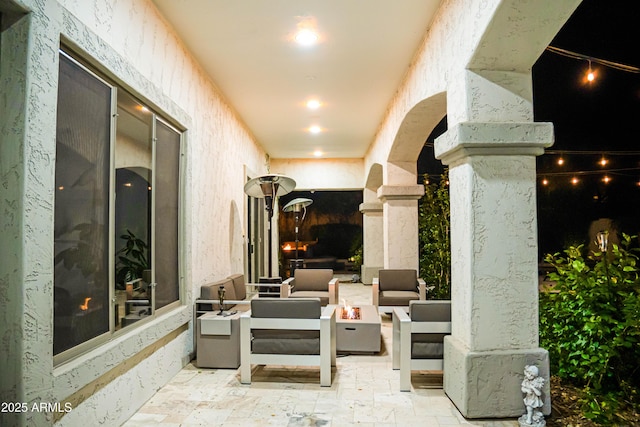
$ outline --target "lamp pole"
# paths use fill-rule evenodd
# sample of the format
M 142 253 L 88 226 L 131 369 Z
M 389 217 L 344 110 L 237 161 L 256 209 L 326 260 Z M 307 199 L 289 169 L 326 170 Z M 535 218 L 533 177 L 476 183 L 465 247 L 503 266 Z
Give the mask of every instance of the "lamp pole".
M 295 188 L 296 183 L 293 179 L 283 175 L 275 174 L 270 174 L 257 177 L 250 180 L 244 185 L 244 192 L 248 195 L 255 198 L 264 198 L 268 217 L 268 272 L 270 279 L 272 276 L 272 226 L 273 206 L 275 199 L 279 196 L 290 193 Z
M 313 200 L 304 198 L 297 198 L 292 200 L 283 207 L 283 212 L 294 212 L 295 216 L 295 246 L 296 244 L 295 253 L 295 259 L 293 262 L 293 266 L 291 269 L 292 276 L 298 265 L 299 227 L 300 217 L 299 219 L 300 212 L 304 209 L 306 214 L 306 207 L 313 203 Z

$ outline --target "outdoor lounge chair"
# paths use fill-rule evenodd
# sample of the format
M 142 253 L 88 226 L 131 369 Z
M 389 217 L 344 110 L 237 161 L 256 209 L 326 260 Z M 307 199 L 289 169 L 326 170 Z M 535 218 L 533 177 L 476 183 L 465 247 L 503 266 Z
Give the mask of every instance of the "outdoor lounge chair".
M 381 269 L 378 273 L 378 277 L 373 278 L 372 289 L 372 297 L 373 305 L 379 308 L 380 311 L 391 312 L 393 307 L 400 306 L 408 307 L 411 300 L 426 300 L 426 285 L 423 279 L 418 278 L 416 270 L 408 269 Z
M 400 307 L 395 308 L 393 312 L 393 340 L 392 365 L 393 369 L 400 369 L 400 391 L 411 391 L 411 370 L 443 370 L 444 350 L 444 336 L 451 334 L 451 302 L 447 300 L 429 300 L 427 301 L 411 301 L 409 307 L 409 315 Z
M 251 311 L 242 314 L 240 321 L 241 362 L 240 371 L 242 384 L 251 384 L 252 365 L 320 366 L 320 386 L 331 386 L 332 379 L 331 367 L 336 365 L 336 306 L 330 304 L 322 309 L 319 298 L 292 299 L 265 298 L 251 300 Z
M 295 269 L 294 276 L 288 279 L 282 284 L 288 286 L 289 290 L 288 298 L 320 298 L 322 306 L 330 304 L 338 304 L 339 284 L 339 280 L 333 278 L 333 269 Z

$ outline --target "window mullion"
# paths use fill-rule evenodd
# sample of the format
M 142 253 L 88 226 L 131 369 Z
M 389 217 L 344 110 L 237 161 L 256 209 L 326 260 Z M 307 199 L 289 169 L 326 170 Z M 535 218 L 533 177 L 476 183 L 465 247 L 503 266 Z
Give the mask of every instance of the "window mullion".
M 157 244 L 156 231 L 156 192 L 157 171 L 156 167 L 157 153 L 157 114 L 152 114 L 152 160 L 151 193 L 151 229 L 150 238 L 151 242 L 150 247 L 151 283 L 151 306 L 152 314 L 155 314 L 156 306 L 156 248 Z
M 115 241 L 115 216 L 116 180 L 115 167 L 117 123 L 118 117 L 117 111 L 118 105 L 118 88 L 113 85 L 111 93 L 111 117 L 110 140 L 109 180 L 109 224 L 108 228 L 109 242 L 108 257 L 109 255 L 109 301 L 111 302 L 109 312 L 109 329 L 112 334 L 116 331 L 116 320 L 118 317 L 116 299 L 116 279 L 115 275 L 116 257 L 115 250 L 116 246 Z

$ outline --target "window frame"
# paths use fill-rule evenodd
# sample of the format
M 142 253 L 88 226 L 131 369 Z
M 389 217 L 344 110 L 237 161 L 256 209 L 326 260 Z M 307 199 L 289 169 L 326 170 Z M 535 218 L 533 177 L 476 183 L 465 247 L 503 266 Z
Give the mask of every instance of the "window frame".
M 185 175 L 186 129 L 173 120 L 167 114 L 152 103 L 147 101 L 137 92 L 124 84 L 118 83 L 116 77 L 110 77 L 106 71 L 100 70 L 69 46 L 61 44 L 58 53 L 58 61 L 63 56 L 89 75 L 110 88 L 109 168 L 108 189 L 108 259 L 108 297 L 109 309 L 108 330 L 96 336 L 53 355 L 53 366 L 57 367 L 105 344 L 117 337 L 134 332 L 144 325 L 178 308 L 185 306 L 184 265 L 184 185 Z M 115 266 L 116 258 L 115 200 L 116 196 L 116 156 L 118 101 L 118 94 L 121 90 L 148 108 L 152 116 L 151 142 L 152 146 L 152 177 L 150 185 L 155 189 L 156 171 L 157 124 L 161 123 L 177 134 L 179 141 L 177 164 L 177 216 L 176 220 L 177 246 L 176 250 L 177 272 L 177 299 L 156 310 L 155 292 L 156 214 L 155 209 L 156 193 L 152 192 L 149 209 L 151 213 L 150 256 L 149 260 L 152 272 L 151 289 L 152 302 L 151 314 L 132 324 L 125 327 L 117 327 L 115 318 L 116 300 Z M 58 167 L 57 161 L 54 167 Z

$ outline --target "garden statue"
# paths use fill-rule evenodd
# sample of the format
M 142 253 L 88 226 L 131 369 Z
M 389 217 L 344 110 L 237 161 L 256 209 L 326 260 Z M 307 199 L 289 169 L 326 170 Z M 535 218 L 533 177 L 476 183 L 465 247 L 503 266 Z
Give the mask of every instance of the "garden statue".
M 220 315 L 222 315 L 224 311 L 224 307 L 223 305 L 225 297 L 225 291 L 226 293 L 224 286 L 220 286 L 218 289 L 218 293 L 220 309 Z
M 542 390 L 544 383 L 544 378 L 540 377 L 538 367 L 531 365 L 526 365 L 524 371 L 525 377 L 521 385 L 521 390 L 525 395 L 523 400 L 526 407 L 527 413 L 521 416 L 518 420 L 521 427 L 542 427 L 546 425 L 543 415 L 539 408 L 543 407 Z

